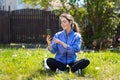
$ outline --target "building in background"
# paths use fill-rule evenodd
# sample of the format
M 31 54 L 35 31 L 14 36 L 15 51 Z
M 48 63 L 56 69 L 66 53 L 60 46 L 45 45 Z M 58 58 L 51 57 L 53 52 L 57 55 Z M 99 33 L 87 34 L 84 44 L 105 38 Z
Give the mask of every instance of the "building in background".
M 17 1 L 18 0 L 0 0 L 1 4 L 0 5 L 2 6 L 0 6 L 2 10 L 7 10 L 8 12 L 9 9 L 14 10 L 18 9 L 17 8 L 17 3 L 16 5 Z
M 4 10 L 8 11 L 10 8 L 11 12 L 13 10 L 21 9 L 30 8 L 40 8 L 40 6 L 38 5 L 34 7 L 31 6 L 26 4 L 23 2 L 21 1 L 23 0 L 0 0 L 0 9 L 3 10 Z

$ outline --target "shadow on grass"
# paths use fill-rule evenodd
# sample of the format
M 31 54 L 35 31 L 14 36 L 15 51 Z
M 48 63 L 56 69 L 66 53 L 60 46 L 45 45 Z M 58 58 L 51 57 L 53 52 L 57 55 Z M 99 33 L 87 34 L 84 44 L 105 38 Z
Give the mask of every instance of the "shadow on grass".
M 26 80 L 32 80 L 33 78 L 39 76 L 37 77 L 42 76 L 46 77 L 45 76 L 49 77 L 47 76 L 51 76 L 55 75 L 55 72 L 54 72 L 50 70 L 45 70 L 47 69 L 41 70 L 40 69 L 34 72 L 26 78 L 28 79 Z

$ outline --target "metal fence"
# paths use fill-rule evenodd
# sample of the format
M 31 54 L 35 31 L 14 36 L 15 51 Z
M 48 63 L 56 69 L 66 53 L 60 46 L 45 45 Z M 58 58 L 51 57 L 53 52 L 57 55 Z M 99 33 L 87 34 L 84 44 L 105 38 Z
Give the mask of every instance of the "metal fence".
M 45 37 L 46 39 L 46 30 L 47 28 L 51 29 L 52 34 L 53 34 L 60 30 L 59 29 L 60 25 L 59 24 L 59 20 L 58 16 L 57 16 L 51 11 L 45 11 L 37 9 L 20 9 L 22 10 L 17 10 L 9 12 L 1 11 L 0 16 L 0 43 L 38 43 L 45 44 L 46 42 Z
M 0 11 L 0 43 L 9 43 L 10 41 L 10 20 L 9 13 L 6 11 Z

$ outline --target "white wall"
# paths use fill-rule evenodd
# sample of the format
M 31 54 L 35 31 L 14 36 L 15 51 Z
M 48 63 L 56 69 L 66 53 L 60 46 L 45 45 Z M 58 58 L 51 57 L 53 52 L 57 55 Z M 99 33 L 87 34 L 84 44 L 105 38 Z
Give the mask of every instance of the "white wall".
M 9 5 L 11 9 L 12 10 L 16 10 L 17 8 L 17 3 L 16 5 L 17 1 L 15 0 L 4 0 L 4 4 L 3 2 L 4 9 L 8 11 L 9 9 Z

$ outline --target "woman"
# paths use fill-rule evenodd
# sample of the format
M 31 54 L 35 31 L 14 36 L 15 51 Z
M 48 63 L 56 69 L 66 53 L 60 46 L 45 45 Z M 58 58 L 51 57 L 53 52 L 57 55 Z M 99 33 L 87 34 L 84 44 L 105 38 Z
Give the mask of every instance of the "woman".
M 46 62 L 47 62 L 47 64 L 51 70 L 56 71 L 56 69 L 59 69 L 61 71 L 65 71 L 69 69 L 67 66 L 69 65 L 70 68 L 72 72 L 74 72 L 80 69 L 82 69 L 86 67 L 87 67 L 90 62 L 88 59 L 82 59 L 78 61 L 76 61 L 76 53 L 80 51 L 82 41 L 81 39 L 81 35 L 79 33 L 79 28 L 75 22 L 74 23 L 74 19 L 70 14 L 64 13 L 60 15 L 61 27 L 62 25 L 63 30 L 59 32 L 58 32 L 54 35 L 53 40 L 50 35 L 47 35 L 47 36 L 46 40 L 48 45 L 48 49 L 50 52 L 55 54 L 55 58 L 48 58 Z

